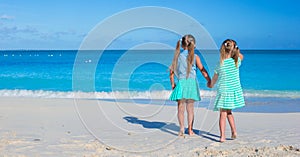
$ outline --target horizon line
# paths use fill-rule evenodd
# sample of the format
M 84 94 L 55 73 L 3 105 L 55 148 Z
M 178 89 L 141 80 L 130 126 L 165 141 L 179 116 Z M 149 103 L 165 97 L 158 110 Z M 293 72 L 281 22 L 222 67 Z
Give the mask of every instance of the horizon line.
M 109 51 L 113 50 L 111 51 L 117 50 L 115 51 L 130 50 L 128 49 L 105 49 L 101 50 L 97 49 L 86 49 L 82 50 L 76 49 L 0 49 L 0 51 L 50 51 L 48 50 L 55 51 L 104 51 L 109 50 Z M 249 48 L 251 49 L 239 49 L 243 51 L 253 50 L 260 51 L 269 50 L 280 51 L 285 50 L 296 51 L 300 51 L 300 47 L 299 49 L 268 49 L 256 48 L 258 49 L 254 48 Z M 173 49 L 132 49 L 135 50 L 175 50 L 175 48 Z M 220 50 L 218 49 L 198 49 L 201 50 Z

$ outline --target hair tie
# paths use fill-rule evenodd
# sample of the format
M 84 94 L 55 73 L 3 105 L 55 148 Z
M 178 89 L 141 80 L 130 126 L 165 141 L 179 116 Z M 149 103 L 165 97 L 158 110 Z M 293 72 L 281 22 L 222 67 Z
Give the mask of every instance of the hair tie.
M 226 41 L 224 44 L 227 48 L 228 44 Z

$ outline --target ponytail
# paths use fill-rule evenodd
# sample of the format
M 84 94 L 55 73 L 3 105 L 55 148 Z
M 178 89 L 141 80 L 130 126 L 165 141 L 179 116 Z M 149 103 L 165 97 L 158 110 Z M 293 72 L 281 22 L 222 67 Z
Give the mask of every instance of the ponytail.
M 187 71 L 186 78 L 188 78 L 192 68 L 192 66 L 194 63 L 194 56 L 195 42 L 196 42 L 194 37 L 192 35 L 189 34 L 184 36 L 183 35 L 182 39 L 177 41 L 176 49 L 175 52 L 174 57 L 172 63 L 170 67 L 170 70 L 175 73 L 176 76 L 177 74 L 177 70 L 178 58 L 180 54 L 180 51 L 181 43 L 183 47 L 187 47 L 188 49 L 188 55 L 186 60 L 187 64 Z
M 238 60 L 240 51 L 235 41 L 231 39 L 226 39 L 222 44 L 220 51 L 220 65 L 222 65 L 228 54 L 231 54 L 231 58 L 233 58 L 235 63 L 236 67 L 238 67 Z
M 194 50 L 195 46 L 193 41 L 191 41 L 188 45 L 188 50 L 189 52 L 187 58 L 187 74 L 186 78 L 190 77 L 189 76 L 189 74 L 191 70 L 192 66 L 194 62 Z
M 176 70 L 177 72 L 177 68 L 178 58 L 180 54 L 180 40 L 178 40 L 177 43 L 173 59 L 172 63 L 170 67 L 170 70 L 176 74 L 174 75 L 177 75 Z
M 235 46 L 232 52 L 232 57 L 230 58 L 233 58 L 235 62 L 236 67 L 238 67 L 238 60 L 240 51 L 238 47 L 237 47 L 235 43 Z

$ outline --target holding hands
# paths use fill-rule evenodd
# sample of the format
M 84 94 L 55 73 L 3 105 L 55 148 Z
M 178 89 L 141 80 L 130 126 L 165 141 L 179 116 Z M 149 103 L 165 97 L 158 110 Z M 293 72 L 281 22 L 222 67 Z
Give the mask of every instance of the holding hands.
M 211 83 L 211 80 L 207 81 L 207 86 L 208 88 L 212 88 L 213 87 Z
M 213 88 L 215 83 L 217 82 L 218 78 L 218 74 L 215 73 L 212 79 L 209 79 L 207 83 L 207 87 L 209 88 Z

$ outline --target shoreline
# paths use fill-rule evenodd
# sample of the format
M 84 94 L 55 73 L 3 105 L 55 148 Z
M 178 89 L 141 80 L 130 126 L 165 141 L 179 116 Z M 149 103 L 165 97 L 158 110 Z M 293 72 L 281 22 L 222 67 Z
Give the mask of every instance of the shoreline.
M 11 156 L 61 156 L 64 151 L 64 156 L 183 156 L 227 155 L 232 156 L 259 155 L 299 156 L 300 137 L 298 121 L 300 117 L 300 113 L 254 113 L 238 112 L 234 113 L 238 131 L 238 139 L 234 140 L 229 139 L 224 143 L 217 142 L 219 133 L 217 122 L 219 113 L 206 110 L 202 108 L 195 108 L 195 117 L 194 130 L 197 135 L 193 138 L 185 134 L 185 138 L 178 138 L 177 134 L 178 130 L 178 125 L 175 106 L 164 106 L 144 105 L 121 102 L 117 104 L 111 102 L 95 100 L 48 99 L 40 98 L 6 98 L 0 97 L 1 102 L 0 109 L 0 121 L 1 125 L 0 134 L 1 139 L 0 143 L 0 154 Z M 230 133 L 229 126 L 226 126 L 226 134 L 228 138 Z
M 245 100 L 246 106 L 234 110 L 234 112 L 260 113 L 300 113 L 300 98 L 286 97 L 274 97 L 266 96 L 268 97 L 256 96 L 244 96 Z M 72 93 L 67 96 L 63 95 L 63 92 L 56 95 L 52 93 L 42 94 L 39 95 L 40 91 L 37 91 L 37 96 L 35 97 L 28 95 L 21 96 L 13 95 L 12 96 L 6 95 L 0 95 L 0 99 L 3 98 L 18 99 L 22 98 L 35 99 L 68 99 L 73 100 L 77 99 L 88 100 L 95 100 L 111 102 L 130 103 L 144 104 L 148 105 L 171 106 L 177 106 L 177 103 L 172 101 L 168 100 L 168 98 L 164 99 L 154 98 L 152 99 L 139 97 L 133 98 L 114 98 L 108 97 L 106 93 L 99 92 L 98 94 L 106 95 L 104 98 L 99 98 L 93 93 Z M 194 103 L 196 108 L 202 108 L 206 109 L 213 110 L 214 96 L 201 96 L 202 100 Z M 168 95 L 168 91 L 163 91 L 162 94 Z M 30 93 L 33 94 L 35 93 Z M 126 95 L 129 96 L 131 95 Z
M 68 90 L 64 91 L 56 90 L 19 89 L 0 89 L 0 97 L 20 97 L 43 98 L 76 98 L 109 99 L 115 99 L 113 98 L 122 99 L 151 99 L 149 98 L 156 99 L 168 99 L 168 94 L 169 96 L 172 90 L 140 90 L 126 91 L 128 90 L 121 91 L 115 90 L 117 91 L 98 91 L 88 92 Z M 296 99 L 300 99 L 300 91 L 286 90 L 243 90 L 244 97 L 251 98 L 263 98 L 270 99 L 279 98 Z M 204 89 L 200 89 L 200 93 L 201 97 L 214 97 L 217 91 L 214 88 L 210 90 Z

